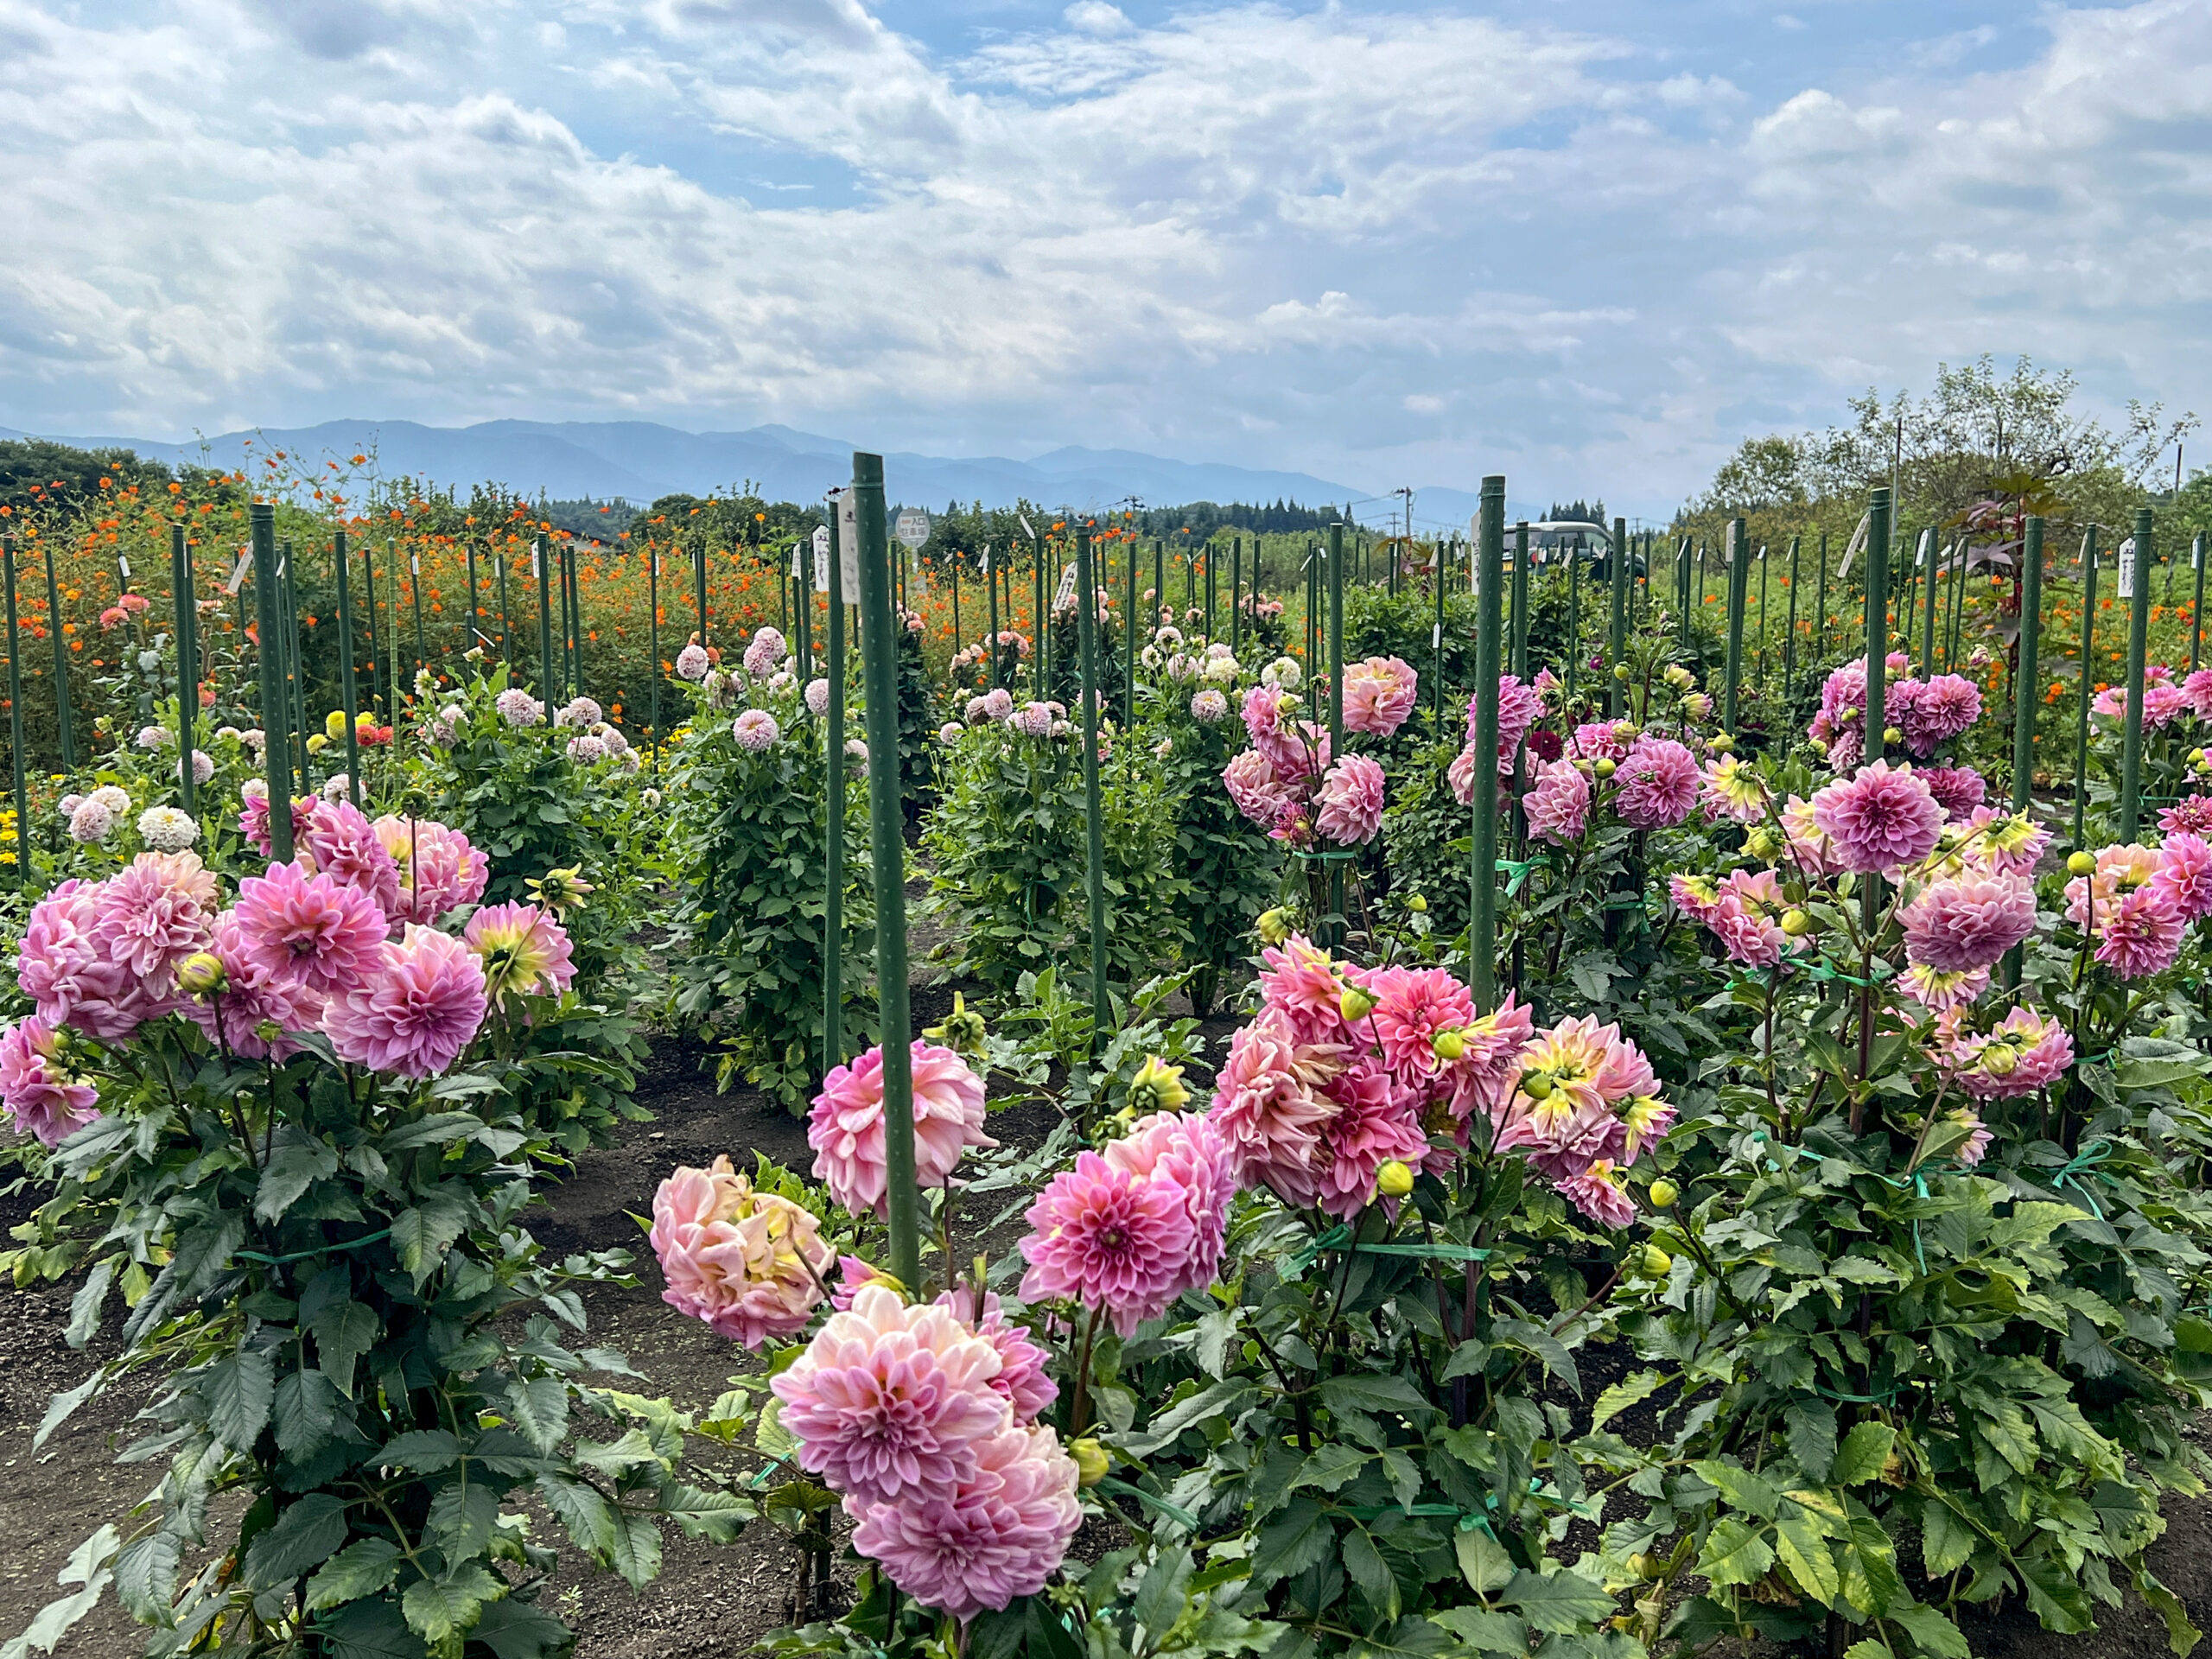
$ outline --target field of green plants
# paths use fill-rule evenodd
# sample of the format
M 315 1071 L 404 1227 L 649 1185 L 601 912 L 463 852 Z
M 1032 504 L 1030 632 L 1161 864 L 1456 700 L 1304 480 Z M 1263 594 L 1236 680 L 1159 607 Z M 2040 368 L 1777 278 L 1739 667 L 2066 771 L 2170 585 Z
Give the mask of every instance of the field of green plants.
M 1493 477 L 1465 535 L 1163 530 L 1131 516 L 948 512 L 911 553 L 894 538 L 878 457 L 827 505 L 670 499 L 596 541 L 489 489 L 466 504 L 378 484 L 364 458 L 173 478 L 109 456 L 10 500 L 4 588 L 12 776 L 0 913 L 14 958 L 0 1057 L 7 1272 L 83 1362 L 20 1438 L 94 1466 L 86 1418 L 109 1423 L 126 1476 L 99 1523 L 60 1538 L 0 1652 L 493 1659 L 631 1650 L 581 1585 L 651 1586 L 707 1555 L 775 1566 L 760 1641 L 782 1659 L 1446 1659 L 1776 1654 L 1959 1659 L 2040 1626 L 2050 1653 L 2114 1620 L 2188 1653 L 2199 1631 L 2150 1553 L 2209 1470 L 2190 1429 L 2212 1397 L 2211 674 L 2202 635 L 2203 482 L 2159 493 L 2118 450 L 2074 472 L 1965 461 L 1904 420 L 1884 467 L 1755 446 L 1673 525 L 1531 539 Z M 670 1062 L 758 1107 L 744 1135 L 698 1148 L 647 1084 Z M 653 1335 L 621 1351 L 598 1328 L 610 1306 Z

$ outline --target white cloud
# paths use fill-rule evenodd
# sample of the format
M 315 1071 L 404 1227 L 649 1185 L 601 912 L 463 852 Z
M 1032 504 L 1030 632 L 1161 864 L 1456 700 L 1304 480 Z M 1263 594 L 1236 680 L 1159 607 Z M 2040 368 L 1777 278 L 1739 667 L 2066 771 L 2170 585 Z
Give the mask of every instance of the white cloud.
M 1933 358 L 2022 349 L 2122 377 L 2101 390 L 2204 404 L 2203 374 L 2212 10 L 2192 0 L 2046 14 L 2047 48 L 2015 68 L 1961 77 L 1765 86 L 1609 39 L 1465 16 L 1233 3 L 1141 25 L 1100 0 L 1079 0 L 1052 29 L 944 53 L 893 30 L 857 0 L 571 0 L 543 15 L 499 3 L 462 15 L 422 0 L 279 9 L 270 0 L 193 0 L 146 22 L 93 23 L 55 0 L 0 0 L 0 168 L 12 183 L 10 257 L 0 264 L 0 425 L 149 434 L 357 413 L 435 419 L 631 412 L 709 427 L 779 419 L 916 448 L 1077 441 L 1309 469 L 1366 486 L 1386 477 L 1459 485 L 1510 461 L 1534 493 L 1594 490 L 1660 509 L 1694 487 L 1752 404 L 1827 418 L 1840 390 L 1925 377 Z

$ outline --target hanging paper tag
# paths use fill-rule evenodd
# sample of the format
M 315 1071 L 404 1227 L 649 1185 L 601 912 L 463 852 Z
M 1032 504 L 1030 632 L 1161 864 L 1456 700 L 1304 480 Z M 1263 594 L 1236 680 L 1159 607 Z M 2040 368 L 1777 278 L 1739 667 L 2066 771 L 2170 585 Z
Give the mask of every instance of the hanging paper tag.
M 2132 599 L 2136 595 L 2136 543 L 2131 537 L 2121 543 L 2118 550 L 2119 584 L 2118 594 L 2120 597 Z
M 1072 563 L 1065 566 L 1056 592 L 1055 607 L 1067 602 L 1074 597 L 1077 578 L 1077 566 Z
M 830 534 L 827 524 L 815 527 L 811 539 L 811 549 L 813 562 L 814 587 L 818 593 L 828 593 L 830 586 Z
M 252 556 L 251 545 L 241 550 L 235 567 L 225 585 L 226 594 L 234 597 L 238 594 L 246 575 L 251 568 Z
M 861 592 L 858 520 L 856 498 L 849 489 L 837 494 L 839 562 L 842 602 L 849 604 L 858 604 Z

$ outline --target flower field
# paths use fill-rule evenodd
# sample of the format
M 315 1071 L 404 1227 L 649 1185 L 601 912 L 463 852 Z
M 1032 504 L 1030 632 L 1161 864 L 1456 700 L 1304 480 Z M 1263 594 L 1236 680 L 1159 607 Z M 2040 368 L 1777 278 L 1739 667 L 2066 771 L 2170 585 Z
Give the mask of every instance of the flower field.
M 2202 1592 L 2161 1538 L 2205 1490 L 2195 1421 L 2212 1397 L 2212 674 L 2197 624 L 2202 562 L 2145 507 L 2116 528 L 1999 510 L 1919 533 L 1877 486 L 1847 522 L 1754 542 L 1743 517 L 1533 557 L 1493 478 L 1467 537 L 1160 536 L 1114 518 L 944 524 L 913 558 L 889 541 L 880 460 L 835 508 L 666 503 L 600 543 L 496 494 L 421 498 L 340 462 L 132 483 L 10 513 L 10 1006 L 0 1047 L 10 1274 L 52 1400 L 4 1397 L 31 1458 L 68 1457 L 67 1500 L 1 1656 L 122 1650 L 464 1659 L 767 1649 L 853 1659 L 1399 1658 L 2190 1650 Z

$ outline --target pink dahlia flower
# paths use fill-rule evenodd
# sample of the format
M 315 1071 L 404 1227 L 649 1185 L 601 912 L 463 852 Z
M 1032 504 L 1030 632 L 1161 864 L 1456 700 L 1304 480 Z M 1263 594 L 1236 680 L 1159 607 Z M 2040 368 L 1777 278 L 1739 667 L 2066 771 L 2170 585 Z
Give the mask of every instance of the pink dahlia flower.
M 1542 693 L 1536 685 L 1522 683 L 1516 675 L 1504 674 L 1499 679 L 1497 721 L 1497 759 L 1501 770 L 1510 767 L 1513 756 L 1542 709 Z M 1474 741 L 1478 719 L 1478 699 L 1470 697 L 1465 728 L 1466 741 Z
M 2192 794 L 2162 810 L 2158 817 L 2162 832 L 2168 835 L 2182 831 L 2202 836 L 2212 836 L 2212 796 Z M 2197 676 L 2212 677 L 2212 668 L 2197 671 Z
M 1615 776 L 1614 810 L 1624 823 L 1640 830 L 1669 827 L 1684 821 L 1694 808 L 1701 779 L 1696 761 L 1687 747 L 1673 740 L 1646 735 L 1634 741 Z
M 763 626 L 755 632 L 743 655 L 742 662 L 747 673 L 757 678 L 769 675 L 782 663 L 788 652 L 787 643 L 782 632 L 773 626 Z
M 1625 1184 L 1610 1160 L 1597 1160 L 1581 1173 L 1557 1182 L 1557 1190 L 1589 1219 L 1617 1230 L 1629 1226 L 1636 1218 L 1636 1206 L 1625 1192 Z
M 1389 1074 L 1370 1061 L 1340 1072 L 1324 1090 L 1339 1108 L 1321 1128 L 1322 1145 L 1313 1203 L 1326 1212 L 1349 1219 L 1376 1199 L 1377 1173 L 1384 1163 L 1396 1160 L 1419 1169 L 1432 1151 L 1426 1134 L 1414 1110 L 1419 1096 L 1398 1089 Z
M 333 993 L 322 1025 L 340 1059 L 416 1079 L 441 1074 L 450 1067 L 476 1035 L 488 1010 L 481 963 L 461 939 L 410 923 L 398 943 L 383 948 L 384 963 L 362 981 Z
M 945 1307 L 997 1351 L 1001 1368 L 990 1381 L 991 1388 L 1008 1402 L 1017 1424 L 1027 1428 L 1058 1396 L 1058 1388 L 1049 1375 L 1050 1355 L 1032 1339 L 1029 1327 L 1007 1323 L 996 1293 L 985 1293 L 982 1316 L 980 1321 L 974 1317 L 975 1295 L 972 1287 L 963 1283 L 936 1299 L 938 1306 Z
M 1913 963 L 1898 976 L 1899 988 L 1931 1014 L 1940 1014 L 1973 1004 L 1988 987 L 1992 977 L 1986 969 L 1942 972 L 1922 963 Z
M 538 906 L 516 903 L 480 908 L 473 912 L 463 931 L 464 943 L 482 960 L 486 995 L 496 1003 L 510 993 L 553 997 L 567 990 L 575 976 L 571 944 L 566 931 L 550 912 Z
M 1965 819 L 1982 804 L 1986 798 L 1986 783 L 1979 772 L 1970 766 L 1956 766 L 1916 768 L 1916 773 L 1926 785 L 1948 818 L 1955 820 Z
M 1228 1206 L 1236 1189 L 1237 1156 L 1215 1124 L 1204 1116 L 1163 1111 L 1138 1117 L 1125 1137 L 1106 1143 L 1102 1155 L 1118 1170 L 1134 1178 L 1170 1179 L 1182 1190 L 1192 1227 L 1192 1246 L 1176 1276 L 1175 1295 L 1211 1284 L 1217 1275 L 1225 1238 Z
M 1931 882 L 1900 913 L 1909 960 L 1939 971 L 1954 972 L 1986 969 L 2033 933 L 2037 918 L 2033 887 L 2024 879 L 1970 873 Z
M 1556 1180 L 1580 1173 L 1597 1159 L 1625 1157 L 1629 1127 L 1618 1114 L 1642 1099 L 1657 1097 L 1656 1078 L 1642 1052 L 1613 1027 L 1581 1016 L 1568 1019 L 1535 1034 L 1522 1052 L 1516 1087 L 1495 1116 L 1495 1150 L 1524 1150 L 1531 1165 Z
M 384 844 L 369 818 L 350 803 L 340 800 L 320 804 L 301 843 L 315 869 L 346 885 L 362 888 L 387 918 L 399 912 L 400 876 L 391 850 Z
M 325 1008 L 324 997 L 286 972 L 278 973 L 264 956 L 254 952 L 233 909 L 217 917 L 207 949 L 223 964 L 225 982 L 222 990 L 188 1000 L 183 1010 L 212 1039 L 226 1045 L 232 1054 L 244 1058 L 288 1058 L 301 1049 L 291 1035 L 320 1028 Z
M 1701 800 L 1710 819 L 1727 818 L 1741 823 L 1757 823 L 1766 817 L 1768 794 L 1755 769 L 1738 756 L 1723 753 L 1708 761 L 1702 773 Z
M 1958 849 L 1962 858 L 1999 874 L 2031 876 L 2050 838 L 2049 830 L 2035 823 L 2026 813 L 2006 814 L 1984 804 L 1973 808 L 1965 821 L 1965 837 Z
M 2090 877 L 2074 877 L 2065 885 L 2066 916 L 2078 925 L 2099 933 L 2107 925 L 2114 906 L 2120 897 L 2150 884 L 2164 863 L 2158 849 L 2138 842 L 2107 846 L 2094 852 L 2095 868 Z
M 2111 968 L 2119 979 L 2136 979 L 2155 975 L 2171 966 L 2178 956 L 2186 934 L 2187 922 L 2171 891 L 2153 884 L 2124 893 L 2106 918 L 2094 951 L 2095 959 Z
M 1904 706 L 1885 709 L 1888 722 L 1902 730 L 1906 747 L 1915 754 L 1925 758 L 1942 744 L 1964 734 L 1981 717 L 1982 700 L 1980 690 L 1971 680 L 1946 672 L 1923 683 L 1905 681 L 1897 689 L 1913 688 L 1901 701 Z
M 1472 998 L 1470 990 L 1446 969 L 1390 967 L 1364 975 L 1362 987 L 1376 1004 L 1355 1033 L 1364 1041 L 1370 1038 L 1381 1049 L 1384 1066 L 1403 1079 L 1433 1076 L 1444 1064 L 1435 1052 L 1435 1039 L 1441 1033 L 1463 1031 L 1475 1021 Z
M 1319 833 L 1343 846 L 1358 845 L 1371 841 L 1379 830 L 1383 810 L 1384 775 L 1380 765 L 1363 755 L 1345 755 L 1329 770 L 1316 798 L 1319 808 L 1316 822 Z
M 1576 758 L 1588 760 L 1610 759 L 1618 762 L 1625 758 L 1628 748 L 1617 732 L 1617 722 L 1611 721 L 1595 721 L 1577 725 L 1567 746 L 1567 753 Z
M 19 988 L 34 1001 L 39 1018 L 49 1027 L 67 1026 L 103 1041 L 112 1042 L 129 1037 L 143 1021 L 162 1016 L 178 1006 L 168 986 L 157 989 L 111 952 L 100 914 L 105 886 L 72 880 L 60 884 L 32 908 L 21 942 L 16 968 Z
M 1571 761 L 1560 760 L 1541 764 L 1534 786 L 1522 796 L 1522 804 L 1530 834 L 1552 844 L 1565 847 L 1579 841 L 1586 830 L 1592 797 L 1588 780 Z
M 709 1168 L 681 1167 L 661 1183 L 653 1200 L 650 1241 L 664 1274 L 664 1301 L 751 1350 L 803 1330 L 823 1298 L 822 1276 L 832 1266 L 834 1252 L 820 1236 L 818 1221 L 810 1211 L 778 1194 L 756 1192 L 747 1177 L 734 1173 L 728 1157 L 721 1155 Z
M 270 865 L 265 876 L 243 879 L 234 913 L 246 948 L 270 975 L 319 993 L 335 995 L 349 992 L 384 969 L 388 922 L 369 893 L 325 874 L 308 874 L 302 861 Z
M 1497 1009 L 1472 1021 L 1462 1033 L 1462 1057 L 1449 1065 L 1448 1073 L 1452 1092 L 1447 1104 L 1450 1116 L 1459 1122 L 1463 1140 L 1467 1122 L 1478 1109 L 1487 1115 L 1494 1114 L 1516 1087 L 1522 1053 L 1533 1033 L 1532 1012 L 1509 990 Z
M 1669 878 L 1669 894 L 1677 909 L 1701 923 L 1708 922 L 1722 905 L 1719 882 L 1712 876 L 1693 873 L 1681 873 Z
M 1188 1266 L 1198 1244 L 1184 1187 L 1170 1177 L 1135 1173 L 1114 1164 L 1096 1152 L 1084 1151 L 1072 1168 L 1056 1176 L 1026 1214 L 1031 1231 L 1020 1246 L 1030 1266 L 1020 1284 L 1027 1302 L 1063 1299 L 1105 1312 L 1125 1338 L 1144 1320 L 1160 1316 L 1185 1287 Z
M 1340 1000 L 1343 988 L 1336 963 L 1325 950 L 1315 945 L 1304 934 L 1292 933 L 1281 946 L 1263 947 L 1258 982 L 1265 1005 L 1286 1014 L 1303 1039 L 1317 1042 L 1337 1040 L 1341 1033 Z
M 770 712 L 763 709 L 749 708 L 737 715 L 732 726 L 732 734 L 741 747 L 749 752 L 762 752 L 772 747 L 781 735 L 778 722 Z
M 1918 862 L 1935 849 L 1941 836 L 1943 812 L 1927 786 L 1909 767 L 1892 769 L 1885 760 L 1861 768 L 1849 779 L 1839 779 L 1817 792 L 1812 802 L 1813 822 L 1827 837 L 1847 871 L 1875 873 Z
M 830 1071 L 810 1112 L 808 1139 L 817 1154 L 812 1171 L 839 1204 L 855 1215 L 887 1215 L 882 1047 L 879 1045 Z M 986 1112 L 985 1088 L 957 1052 L 916 1039 L 911 1044 L 912 1103 L 918 1184 L 925 1188 L 945 1184 L 967 1147 L 989 1148 L 999 1144 L 982 1132 Z
M 399 881 L 398 907 L 393 920 L 432 925 L 451 910 L 480 900 L 489 877 L 487 855 L 474 848 L 465 835 L 434 820 L 387 815 L 374 821 L 374 832 L 395 859 Z
M 2201 668 L 2190 673 L 2181 685 L 2190 710 L 2200 719 L 2212 719 L 2212 668 Z
M 943 1306 L 910 1306 L 887 1285 L 871 1284 L 856 1292 L 849 1310 L 832 1313 L 798 1360 L 773 1378 L 770 1388 L 782 1402 L 781 1425 L 799 1440 L 798 1462 L 849 1497 L 895 1505 L 951 1496 L 976 1469 L 978 1446 L 1012 1427 L 1012 1408 L 991 1385 L 1003 1364 L 997 1349 Z
M 1471 806 L 1474 802 L 1477 780 L 1488 772 L 1478 750 L 1471 744 L 1463 747 L 1448 766 L 1446 775 L 1447 784 L 1455 799 L 1463 806 Z
M 2015 1005 L 1987 1035 L 1966 1033 L 1961 1015 L 1948 1013 L 1939 1020 L 1935 1042 L 1936 1056 L 1947 1072 L 1971 1094 L 1985 1100 L 2031 1095 L 2057 1081 L 2071 1063 L 2075 1053 L 2070 1036 L 2063 1025 L 2024 1005 Z
M 97 1087 L 90 1082 L 71 1076 L 63 1062 L 63 1044 L 58 1033 L 41 1019 L 32 1015 L 0 1033 L 0 1098 L 19 1131 L 32 1135 L 49 1148 L 99 1117 Z
M 2196 835 L 2182 832 L 2169 834 L 2160 846 L 2161 866 L 2152 879 L 2152 885 L 2168 893 L 2184 920 L 2191 923 L 2212 912 L 2212 845 Z
M 273 844 L 270 823 L 270 807 L 265 785 L 259 779 L 251 779 L 242 791 L 243 805 L 238 825 L 241 835 L 263 857 L 273 856 Z M 317 798 L 308 797 L 294 801 L 291 805 L 293 841 L 296 850 L 305 844 L 321 803 Z
M 129 867 L 102 885 L 95 913 L 95 937 L 113 960 L 138 977 L 166 987 L 177 963 L 205 946 L 217 906 L 216 880 L 194 853 L 184 851 L 171 853 L 142 852 Z
M 851 1539 L 857 1551 L 880 1564 L 893 1583 L 924 1605 L 964 1622 L 986 1610 L 1002 1611 L 1017 1598 L 1040 1592 L 1058 1567 L 1083 1516 L 1077 1493 L 1080 1473 L 1049 1427 L 1011 1427 L 977 1444 L 973 1467 L 950 1495 L 906 1503 L 848 1499 L 847 1509 L 858 1521 Z
M 1343 1045 L 1303 1038 L 1291 1014 L 1271 1005 L 1232 1036 L 1230 1052 L 1218 1076 L 1209 1116 L 1237 1160 L 1237 1179 L 1245 1185 L 1266 1184 L 1292 1203 L 1310 1203 L 1314 1164 L 1319 1150 L 1321 1129 L 1339 1108 L 1319 1090 L 1344 1066 Z
M 1251 822 L 1273 826 L 1295 801 L 1292 789 L 1278 779 L 1266 756 L 1255 747 L 1239 752 L 1228 763 L 1223 773 L 1224 785 L 1240 813 Z
M 1418 675 L 1411 666 L 1395 657 L 1376 657 L 1347 666 L 1344 671 L 1343 722 L 1346 730 L 1387 737 L 1394 734 L 1414 710 L 1418 702 Z

